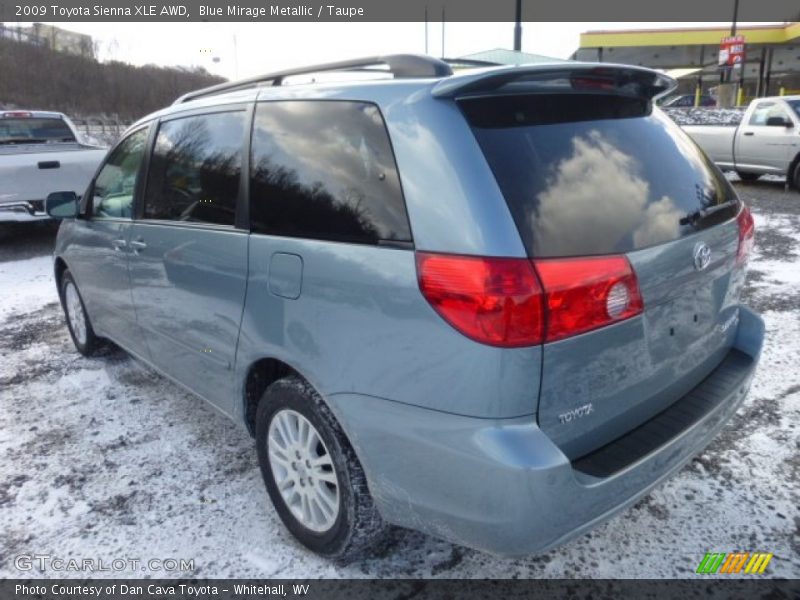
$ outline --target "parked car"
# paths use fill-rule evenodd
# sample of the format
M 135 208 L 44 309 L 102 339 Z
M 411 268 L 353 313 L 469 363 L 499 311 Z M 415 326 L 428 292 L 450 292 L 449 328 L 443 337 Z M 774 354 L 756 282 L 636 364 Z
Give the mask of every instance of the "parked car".
M 691 107 L 695 107 L 696 99 L 694 94 L 684 94 L 682 95 L 676 95 L 668 98 L 661 103 L 660 106 L 665 107 L 676 108 L 683 107 L 687 108 Z M 717 102 L 715 97 L 708 95 L 700 95 L 698 107 L 716 107 Z
M 81 143 L 77 129 L 63 113 L 40 111 L 15 110 L 11 111 L 0 111 L 0 182 L 0 222 L 41 220 L 49 218 L 44 209 L 44 200 L 49 193 L 60 190 L 83 191 L 108 149 Z
M 741 404 L 750 385 L 763 343 L 763 321 L 739 302 L 753 236 L 753 217 L 721 173 L 651 99 L 675 83 L 658 72 L 636 67 L 577 63 L 508 67 L 453 74 L 446 62 L 403 54 L 286 71 L 195 92 L 132 126 L 108 156 L 80 202 L 71 192 L 48 197 L 49 214 L 63 219 L 55 247 L 55 276 L 72 340 L 80 353 L 91 354 L 106 337 L 244 426 L 254 436 L 262 475 L 278 516 L 301 543 L 324 556 L 352 559 L 381 538 L 389 523 L 415 529 L 467 546 L 505 555 L 537 553 L 586 531 L 633 503 L 705 448 Z M 367 69 L 380 63 L 394 80 L 281 85 L 288 75 Z
M 764 174 L 785 175 L 789 184 L 800 190 L 800 96 L 757 98 L 751 102 L 738 126 L 704 125 L 691 125 L 682 127 L 718 166 L 727 170 L 734 170 L 744 181 L 754 181 Z

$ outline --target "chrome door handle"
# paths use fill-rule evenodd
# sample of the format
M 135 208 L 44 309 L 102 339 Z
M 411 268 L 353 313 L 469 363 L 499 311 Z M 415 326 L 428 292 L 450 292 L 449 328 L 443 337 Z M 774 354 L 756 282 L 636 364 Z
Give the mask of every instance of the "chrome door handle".
M 146 243 L 140 240 L 135 240 L 128 243 L 133 250 L 134 254 L 138 254 L 142 250 L 146 249 L 147 245 Z
M 127 245 L 126 241 L 123 239 L 116 239 L 111 241 L 111 244 L 114 250 L 119 251 L 123 250 Z

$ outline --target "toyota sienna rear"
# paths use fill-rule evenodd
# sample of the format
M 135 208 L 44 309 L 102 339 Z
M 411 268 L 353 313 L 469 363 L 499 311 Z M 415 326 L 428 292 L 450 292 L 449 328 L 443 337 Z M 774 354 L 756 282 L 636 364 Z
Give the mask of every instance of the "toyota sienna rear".
M 134 125 L 107 157 L 81 201 L 66 192 L 48 198 L 49 214 L 62 218 L 54 268 L 70 332 L 79 351 L 89 355 L 107 338 L 244 425 L 254 437 L 265 485 L 282 522 L 306 547 L 326 556 L 351 560 L 382 538 L 389 524 L 416 529 L 467 546 L 508 555 L 540 552 L 588 529 L 642 497 L 705 448 L 745 398 L 762 348 L 763 322 L 739 302 L 755 231 L 752 216 L 721 173 L 682 131 L 653 105 L 675 82 L 662 74 L 637 67 L 575 63 L 482 69 L 453 74 L 447 63 L 403 54 L 277 73 L 195 92 Z M 385 75 L 380 80 L 287 85 L 294 76 L 375 68 Z

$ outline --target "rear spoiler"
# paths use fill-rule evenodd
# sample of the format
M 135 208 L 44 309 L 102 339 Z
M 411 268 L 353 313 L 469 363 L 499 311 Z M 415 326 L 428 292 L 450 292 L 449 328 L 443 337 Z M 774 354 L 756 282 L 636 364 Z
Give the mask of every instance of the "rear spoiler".
M 583 63 L 566 61 L 561 63 L 555 63 L 482 69 L 442 79 L 432 87 L 432 96 L 439 98 L 452 98 L 464 96 L 490 94 L 504 88 L 503 92 L 526 92 L 591 91 L 637 97 L 652 100 L 677 88 L 677 81 L 661 72 L 636 66 L 601 63 Z

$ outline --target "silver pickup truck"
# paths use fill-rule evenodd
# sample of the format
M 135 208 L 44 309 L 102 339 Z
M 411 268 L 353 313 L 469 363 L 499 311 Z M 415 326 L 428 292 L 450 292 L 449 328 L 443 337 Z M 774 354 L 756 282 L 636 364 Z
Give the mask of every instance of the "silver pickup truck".
M 754 180 L 765 174 L 785 175 L 788 183 L 800 191 L 800 96 L 758 98 L 751 102 L 738 126 L 726 125 L 691 125 L 682 127 L 722 170 L 735 170 L 744 181 Z
M 14 110 L 0 112 L 0 222 L 19 221 L 33 221 L 49 218 L 44 209 L 44 200 L 49 193 L 62 190 L 74 191 L 79 195 L 83 193 L 100 162 L 106 153 L 107 149 L 83 143 L 76 128 L 66 116 L 56 112 Z

